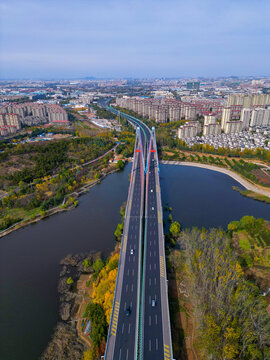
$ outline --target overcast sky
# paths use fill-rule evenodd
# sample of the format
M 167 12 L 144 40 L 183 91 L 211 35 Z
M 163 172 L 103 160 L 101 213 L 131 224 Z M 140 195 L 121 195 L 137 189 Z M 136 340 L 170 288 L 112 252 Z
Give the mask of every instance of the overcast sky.
M 0 78 L 72 78 L 88 76 L 101 77 L 163 77 L 249 75 L 270 75 L 270 0 L 133 0 L 0 0 Z

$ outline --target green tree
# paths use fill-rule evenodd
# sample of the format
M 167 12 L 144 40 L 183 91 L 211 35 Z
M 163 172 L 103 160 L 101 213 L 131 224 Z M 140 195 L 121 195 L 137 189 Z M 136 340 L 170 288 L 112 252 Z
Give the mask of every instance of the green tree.
M 96 278 L 102 269 L 104 265 L 104 264 L 101 258 L 98 258 L 93 264 L 93 268 L 95 272 L 94 274 L 94 278 Z
M 170 232 L 174 238 L 177 238 L 179 236 L 180 232 L 180 224 L 176 221 L 172 223 L 170 227 Z
M 69 284 L 69 285 L 74 283 L 74 281 L 70 276 L 67 280 L 67 284 Z
M 121 223 L 120 222 L 117 226 L 116 230 L 115 230 L 114 234 L 118 241 L 119 240 L 120 242 L 122 234 L 123 233 L 123 229 L 124 225 Z
M 83 264 L 84 268 L 88 269 L 92 264 L 93 263 L 91 258 L 86 258 L 88 259 L 84 259 Z
M 119 160 L 116 165 L 116 168 L 120 170 L 122 170 L 124 168 L 125 164 L 125 162 L 121 160 Z

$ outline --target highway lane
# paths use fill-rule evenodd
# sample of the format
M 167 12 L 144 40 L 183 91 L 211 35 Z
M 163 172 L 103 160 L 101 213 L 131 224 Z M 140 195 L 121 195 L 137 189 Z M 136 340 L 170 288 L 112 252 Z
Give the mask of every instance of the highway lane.
M 150 143 L 150 151 L 148 155 L 148 165 L 146 177 L 145 204 L 145 226 L 144 249 L 143 289 L 142 326 L 141 330 L 142 338 L 142 359 L 149 360 L 163 359 L 168 360 L 172 359 L 172 348 L 167 288 L 166 265 L 164 242 L 162 212 L 161 198 L 158 167 L 158 157 L 154 133 Z
M 137 353 L 137 344 L 139 312 L 141 261 L 141 239 L 143 210 L 144 188 L 144 171 L 141 157 L 141 153 L 135 150 L 141 151 L 139 143 L 135 148 L 129 198 L 127 205 L 124 231 L 122 241 L 121 259 L 119 267 L 119 279 L 115 294 L 115 299 L 111 322 L 106 355 L 106 359 L 111 360 L 136 359 Z
M 146 186 L 145 222 L 144 255 L 144 269 L 143 312 L 142 316 L 143 320 L 142 325 L 142 347 L 143 359 L 152 360 L 163 359 L 164 348 L 163 339 L 163 327 L 162 318 L 161 299 L 160 276 L 165 274 L 160 272 L 159 236 L 158 225 L 158 213 L 157 204 L 155 171 L 157 164 L 154 156 L 154 152 L 149 152 Z
M 151 132 L 148 126 L 140 120 L 125 113 L 113 108 L 114 107 L 108 106 L 107 105 L 106 109 L 112 112 L 117 115 L 120 113 L 120 116 L 125 118 L 126 119 L 135 126 L 139 126 L 142 131 L 141 132 L 141 137 L 144 151 L 144 155 L 145 159 L 147 155 L 148 145 L 150 140 Z

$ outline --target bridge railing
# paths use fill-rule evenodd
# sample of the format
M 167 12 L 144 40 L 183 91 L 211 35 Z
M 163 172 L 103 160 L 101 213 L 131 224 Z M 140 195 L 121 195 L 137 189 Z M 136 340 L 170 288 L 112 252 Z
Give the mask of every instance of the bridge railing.
M 170 316 L 168 298 L 168 284 L 166 266 L 165 245 L 165 241 L 163 227 L 163 213 L 162 206 L 161 191 L 159 190 L 157 194 L 157 205 L 159 209 L 161 216 L 161 224 L 159 228 L 160 234 L 160 239 L 162 243 L 163 244 L 161 248 L 163 253 L 163 258 L 165 262 L 164 271 L 164 277 L 166 294 L 165 299 L 166 304 L 165 304 L 168 322 L 169 332 L 169 339 L 170 345 L 169 343 L 170 349 L 170 354 L 172 358 L 173 356 L 172 342 L 171 331 Z M 159 172 L 155 173 L 156 179 L 156 184 L 160 190 L 160 185 Z M 157 161 L 158 163 L 158 155 L 156 142 L 155 137 L 155 133 L 153 133 L 154 139 L 155 152 Z M 163 324 L 164 326 L 164 321 Z

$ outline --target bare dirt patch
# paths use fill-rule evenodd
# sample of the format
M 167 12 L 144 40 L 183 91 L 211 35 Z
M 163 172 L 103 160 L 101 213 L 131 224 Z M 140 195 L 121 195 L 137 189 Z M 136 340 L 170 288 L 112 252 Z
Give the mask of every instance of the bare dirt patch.
M 264 185 L 269 186 L 270 186 L 270 174 L 268 174 L 265 170 L 259 169 L 255 169 L 257 170 L 253 170 L 252 172 L 260 182 L 262 182 Z

